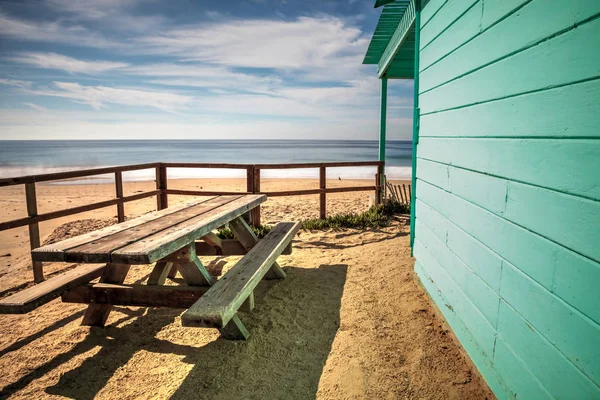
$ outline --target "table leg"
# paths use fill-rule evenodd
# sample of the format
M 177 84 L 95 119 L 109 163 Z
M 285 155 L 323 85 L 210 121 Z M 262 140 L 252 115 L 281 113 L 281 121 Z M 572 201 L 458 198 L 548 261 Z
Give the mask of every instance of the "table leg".
M 106 304 L 90 304 L 87 309 L 83 318 L 82 325 L 91 326 L 104 326 L 113 307 L 112 305 Z M 112 283 L 119 284 L 123 283 L 131 266 L 126 264 L 113 264 L 109 263 L 104 270 L 103 274 L 100 279 L 100 282 L 105 283 Z
M 223 337 L 230 340 L 247 340 L 250 336 L 248 331 L 243 324 L 236 314 L 227 324 L 224 328 L 218 329 Z
M 214 278 L 210 275 L 206 269 L 197 257 L 196 258 L 185 263 L 176 263 L 177 268 L 187 284 L 191 286 L 212 286 L 214 283 Z
M 251 292 L 247 299 L 244 302 L 239 309 L 239 311 L 247 312 L 251 312 L 254 308 L 255 307 L 254 294 L 255 293 Z
M 192 243 L 187 246 L 168 256 L 161 260 L 161 262 L 172 262 L 174 265 L 170 268 L 178 270 L 183 277 L 186 283 L 191 286 L 212 286 L 214 279 L 208 272 L 196 255 L 195 247 L 195 243 Z
M 178 271 L 177 268 L 176 264 L 173 264 L 169 271 L 168 276 L 168 278 L 173 279 L 176 277 Z
M 247 251 L 254 247 L 259 240 L 250 227 L 243 218 L 238 217 L 230 222 L 230 228 L 236 237 Z M 271 280 L 272 279 L 283 279 L 287 276 L 284 271 L 275 261 L 263 279 Z
M 163 285 L 171 272 L 173 266 L 172 262 L 159 261 L 157 262 L 148 279 L 147 284 L 150 285 Z

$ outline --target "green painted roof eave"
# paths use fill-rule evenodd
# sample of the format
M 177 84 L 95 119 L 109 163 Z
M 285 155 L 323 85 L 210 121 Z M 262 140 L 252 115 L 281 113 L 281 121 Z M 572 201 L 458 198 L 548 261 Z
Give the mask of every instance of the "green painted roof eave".
M 388 2 L 384 7 L 363 62 L 363 64 L 376 64 L 379 78 L 404 79 L 414 78 L 415 36 L 415 5 L 414 0 L 398 0 L 394 2 Z
M 377 8 L 386 5 L 386 4 L 394 2 L 396 0 L 376 0 L 375 3 L 374 8 Z
M 395 1 L 387 3 L 383 8 L 364 59 L 362 64 L 378 64 L 388 44 L 398 27 L 410 3 L 410 0 L 395 0 Z M 380 1 L 388 1 L 386 0 L 377 0 Z

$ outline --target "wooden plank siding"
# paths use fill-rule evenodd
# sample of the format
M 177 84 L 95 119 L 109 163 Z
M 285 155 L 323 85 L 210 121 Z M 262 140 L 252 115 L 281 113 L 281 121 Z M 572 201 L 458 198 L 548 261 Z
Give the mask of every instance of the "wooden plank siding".
M 539 0 L 529 1 L 518 0 L 510 2 L 512 7 L 495 7 L 493 3 L 505 3 L 485 1 L 485 7 L 479 12 L 482 16 L 481 23 L 487 23 L 489 30 L 483 24 L 480 28 L 481 33 L 462 43 L 457 43 L 442 51 L 448 56 L 432 61 L 433 65 L 425 65 L 421 67 L 420 82 L 420 89 L 425 92 L 444 83 L 483 69 L 487 66 L 503 60 L 514 63 L 513 54 L 524 53 L 518 57 L 529 56 L 527 50 L 538 52 L 537 46 L 548 39 L 549 43 L 543 46 L 540 50 L 564 46 L 565 38 L 559 39 L 559 33 L 593 17 L 600 13 L 600 4 L 594 0 L 574 1 L 566 8 L 564 3 L 551 0 Z M 544 24 L 536 24 L 534 28 L 525 29 L 532 26 L 532 21 L 544 19 Z M 460 25 L 467 21 L 459 20 L 454 23 Z M 594 41 L 590 40 L 588 44 L 594 46 Z M 430 46 L 438 46 L 434 41 Z M 527 71 L 536 71 L 533 67 Z M 578 30 L 573 28 L 571 34 Z M 518 68 L 519 73 L 524 68 Z M 436 50 L 432 47 L 429 52 Z M 557 46 L 557 42 L 564 43 Z M 554 56 L 561 57 L 560 53 Z
M 415 237 L 415 273 L 498 398 L 600 398 L 600 227 L 600 54 L 597 50 L 600 36 L 600 1 L 580 0 L 566 3 L 547 0 L 511 0 L 499 2 L 483 0 L 430 0 L 422 10 L 419 79 L 419 135 L 416 166 L 417 179 Z

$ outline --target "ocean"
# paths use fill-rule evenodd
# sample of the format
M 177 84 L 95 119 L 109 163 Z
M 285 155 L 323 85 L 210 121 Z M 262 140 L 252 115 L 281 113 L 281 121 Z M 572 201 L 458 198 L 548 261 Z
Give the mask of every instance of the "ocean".
M 272 163 L 338 162 L 345 161 L 375 161 L 378 157 L 378 141 L 323 140 L 75 140 L 62 141 L 0 141 L 0 177 L 11 177 L 80 169 L 155 162 L 163 162 Z M 412 146 L 411 141 L 387 141 L 386 172 L 388 179 L 410 179 Z M 245 177 L 245 171 L 237 170 L 169 168 L 169 178 L 230 177 Z M 375 167 L 328 168 L 328 178 L 371 179 L 375 173 Z M 261 176 L 283 178 L 287 177 L 308 178 L 318 177 L 318 171 L 314 169 L 293 170 L 265 170 Z M 123 179 L 129 181 L 154 179 L 154 170 L 124 172 Z M 99 176 L 93 181 L 112 180 L 112 176 Z M 84 179 L 68 183 L 86 183 Z

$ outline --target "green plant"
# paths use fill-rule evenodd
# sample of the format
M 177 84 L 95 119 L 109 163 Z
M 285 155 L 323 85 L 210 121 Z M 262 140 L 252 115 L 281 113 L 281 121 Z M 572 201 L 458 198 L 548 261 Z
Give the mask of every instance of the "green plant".
M 251 226 L 253 231 L 258 238 L 262 238 L 268 234 L 272 229 L 272 227 L 267 225 L 260 225 L 259 227 L 255 227 Z M 235 237 L 232 231 L 228 228 L 224 228 L 219 230 L 218 230 L 217 234 L 219 238 L 224 239 L 234 239 Z
M 402 213 L 410 213 L 410 206 L 403 204 L 391 202 L 385 205 L 376 205 L 371 207 L 366 211 L 362 213 L 350 213 L 333 215 L 323 219 L 311 219 L 303 221 L 303 228 L 310 230 L 339 229 L 348 228 L 358 229 L 379 228 L 389 225 L 390 221 L 392 215 Z
M 384 211 L 387 215 L 402 214 L 410 214 L 410 204 L 406 204 L 391 200 L 386 203 L 384 207 Z

